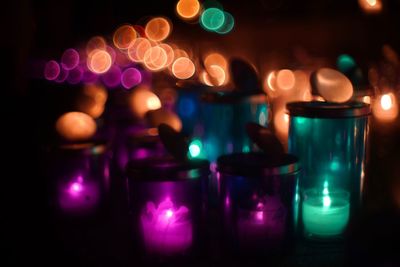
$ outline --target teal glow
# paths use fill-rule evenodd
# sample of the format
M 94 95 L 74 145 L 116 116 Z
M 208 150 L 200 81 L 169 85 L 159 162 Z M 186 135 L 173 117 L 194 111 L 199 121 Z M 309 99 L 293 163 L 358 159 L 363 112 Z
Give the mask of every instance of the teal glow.
M 325 238 L 337 236 L 343 233 L 347 225 L 349 220 L 350 206 L 348 196 L 347 194 L 322 195 L 318 194 L 316 190 L 306 190 L 305 196 L 302 206 L 303 211 L 302 216 L 305 231 L 308 235 L 312 235 Z
M 334 158 L 330 164 L 330 168 L 332 171 L 336 171 L 339 170 L 340 166 L 340 163 L 335 159 Z
M 230 13 L 226 12 L 224 12 L 224 15 L 225 19 L 223 25 L 217 29 L 215 31 L 220 34 L 227 34 L 232 31 L 233 28 L 235 23 L 234 18 Z
M 242 152 L 244 152 L 245 153 L 250 152 L 250 147 L 247 145 L 245 145 L 242 150 Z
M 201 25 L 207 30 L 214 31 L 220 28 L 220 27 L 224 25 L 225 20 L 225 16 L 223 11 L 217 8 L 208 8 L 201 14 L 200 21 Z
M 196 139 L 192 141 L 189 146 L 189 157 L 191 158 L 195 158 L 200 156 L 202 149 L 202 144 L 200 140 Z
M 337 65 L 338 69 L 342 72 L 347 73 L 355 68 L 356 66 L 355 60 L 349 55 L 345 54 L 343 54 L 339 56 L 337 60 Z
M 295 117 L 295 119 L 296 123 L 301 124 L 303 124 L 306 120 L 306 118 L 302 117 Z

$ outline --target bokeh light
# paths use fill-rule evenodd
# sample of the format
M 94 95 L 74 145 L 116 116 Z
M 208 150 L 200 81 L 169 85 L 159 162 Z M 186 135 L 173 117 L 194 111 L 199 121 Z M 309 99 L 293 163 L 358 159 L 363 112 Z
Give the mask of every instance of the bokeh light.
M 167 109 L 160 108 L 158 109 L 152 110 L 147 113 L 146 117 L 151 125 L 151 126 L 156 127 L 163 123 L 168 125 L 177 131 L 181 131 L 182 127 L 182 123 L 178 115 L 176 114 L 172 111 Z
M 60 67 L 58 63 L 54 60 L 50 60 L 45 64 L 44 73 L 44 77 L 48 80 L 56 80 L 60 73 Z
M 60 83 L 61 83 L 65 82 L 69 75 L 69 71 L 63 68 L 60 68 L 60 71 L 58 76 L 55 80 L 55 82 Z
M 149 40 L 148 40 L 144 38 L 136 38 L 129 48 L 128 49 L 128 56 L 132 61 L 137 62 L 143 62 L 145 55 L 145 54 L 152 46 Z
M 209 66 L 214 65 L 218 65 L 224 69 L 224 70 L 228 70 L 227 69 L 228 64 L 226 58 L 222 55 L 218 53 L 211 53 L 207 55 L 204 60 L 204 65 L 207 70 L 208 65 Z
M 81 112 L 68 112 L 59 117 L 56 123 L 56 129 L 59 135 L 63 138 L 69 141 L 79 141 L 86 140 L 90 138 L 95 134 L 97 126 L 93 118 L 86 114 Z
M 84 86 L 82 93 L 77 100 L 77 106 L 78 110 L 85 113 L 89 115 L 93 118 L 99 118 L 103 113 L 105 108 L 105 104 L 108 96 L 107 91 L 104 87 L 96 84 L 88 84 Z
M 113 42 L 116 48 L 124 50 L 129 48 L 129 47 L 137 37 L 137 34 L 133 26 L 129 25 L 121 25 L 114 33 L 113 38 Z
M 380 96 L 375 100 L 372 111 L 375 118 L 383 122 L 389 122 L 393 121 L 397 118 L 399 110 L 398 109 L 398 103 L 397 103 L 395 95 L 392 93 L 387 93 Z
M 130 106 L 131 109 L 134 115 L 139 118 L 143 118 L 148 111 L 151 110 L 155 110 L 161 108 L 161 103 L 157 95 L 150 91 L 148 88 L 144 87 L 139 87 L 134 90 L 133 90 L 129 100 Z
M 110 67 L 110 68 L 106 73 L 101 76 L 101 78 L 104 84 L 109 88 L 114 88 L 120 85 L 121 79 L 121 70 L 118 66 L 114 65 Z
M 101 50 L 105 50 L 107 45 L 106 41 L 103 37 L 99 36 L 94 36 L 96 37 L 92 37 L 88 42 L 86 46 L 86 51 L 87 55 L 90 55 L 93 51 L 97 49 Z
M 168 20 L 164 18 L 160 17 L 159 17 L 151 19 L 146 25 L 145 30 L 145 31 L 147 38 L 153 41 L 159 42 L 165 40 L 169 35 L 171 31 L 171 26 Z
M 183 57 L 176 59 L 172 66 L 172 71 L 174 76 L 179 79 L 187 79 L 193 76 L 195 72 L 195 65 L 189 58 Z
M 278 87 L 279 88 L 283 90 L 289 90 L 293 88 L 295 84 L 295 78 L 294 74 L 291 70 L 287 69 L 279 70 L 276 76 L 276 83 Z
M 130 89 L 137 85 L 141 83 L 142 79 L 142 76 L 139 70 L 135 68 L 131 67 L 133 68 L 128 68 L 124 70 L 121 76 L 121 82 L 122 86 L 126 89 Z
M 382 0 L 358 0 L 360 6 L 363 11 L 368 14 L 374 14 L 379 13 L 381 12 L 383 7 Z
M 220 34 L 227 34 L 232 31 L 233 28 L 235 23 L 234 18 L 230 13 L 226 12 L 224 12 L 224 15 L 225 19 L 223 25 L 217 29 L 215 31 Z
M 158 46 L 155 46 L 151 48 L 145 53 L 144 60 L 144 64 L 149 70 L 153 71 L 157 71 L 162 69 L 166 67 L 167 59 L 168 61 L 166 52 L 162 47 Z
M 274 125 L 275 131 L 278 137 L 281 141 L 281 142 L 286 143 L 287 141 L 288 136 L 289 120 L 289 116 L 286 111 L 285 108 L 281 107 L 282 108 L 277 108 L 277 109 L 274 116 Z
M 179 0 L 176 6 L 177 15 L 184 19 L 193 19 L 197 17 L 200 11 L 201 6 L 198 0 Z
M 196 158 L 200 156 L 203 148 L 201 140 L 197 139 L 194 139 L 189 145 L 189 149 L 188 147 L 189 153 L 189 158 Z
M 339 102 L 339 103 L 348 101 L 352 97 L 353 93 L 353 87 L 349 79 L 343 74 L 335 70 L 327 68 L 321 68 L 316 72 L 315 81 L 315 85 L 319 93 L 325 100 L 333 102 Z
M 355 60 L 349 55 L 345 54 L 343 54 L 339 56 L 336 63 L 337 67 L 341 72 L 346 73 L 347 73 L 353 70 L 356 66 Z
M 79 52 L 74 49 L 70 48 L 65 51 L 64 52 L 61 58 L 61 64 L 64 69 L 69 70 L 73 69 L 78 66 L 80 59 Z
M 277 88 L 276 81 L 276 75 L 277 71 L 270 71 L 266 76 L 263 88 L 264 90 L 270 98 L 274 98 L 278 96 L 280 92 L 279 91 Z
M 226 76 L 225 71 L 221 66 L 217 65 L 211 65 L 206 69 L 208 70 L 203 72 L 201 78 L 204 83 L 209 86 L 221 86 L 225 84 L 226 80 Z
M 96 49 L 92 51 L 92 52 L 88 57 L 87 61 L 87 65 L 90 70 L 95 73 L 100 74 L 107 72 L 110 68 L 112 64 L 112 59 L 110 55 L 107 51 L 98 49 Z
M 75 68 L 70 70 L 69 73 L 67 80 L 68 83 L 73 84 L 77 84 L 81 82 L 82 80 L 84 71 L 82 67 L 79 66 Z
M 165 64 L 167 67 L 171 65 L 173 62 L 175 58 L 175 54 L 173 49 L 170 45 L 163 43 L 159 45 L 162 49 L 166 52 L 167 60 Z
M 200 18 L 200 22 L 203 28 L 210 31 L 214 31 L 220 28 L 224 25 L 225 20 L 225 16 L 223 11 L 217 8 L 213 7 L 207 9 L 202 13 Z

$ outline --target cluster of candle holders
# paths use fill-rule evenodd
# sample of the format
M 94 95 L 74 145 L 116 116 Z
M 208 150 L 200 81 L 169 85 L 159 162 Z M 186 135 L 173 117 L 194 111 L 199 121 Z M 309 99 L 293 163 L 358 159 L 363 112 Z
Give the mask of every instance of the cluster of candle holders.
M 301 202 L 299 207 L 300 233 L 306 240 L 323 241 L 329 241 L 342 239 L 348 226 L 360 208 L 365 165 L 368 118 L 370 111 L 369 105 L 357 102 L 340 104 L 324 102 L 296 102 L 286 105 L 290 115 L 289 138 L 289 152 L 298 156 L 302 167 L 302 176 L 299 195 Z

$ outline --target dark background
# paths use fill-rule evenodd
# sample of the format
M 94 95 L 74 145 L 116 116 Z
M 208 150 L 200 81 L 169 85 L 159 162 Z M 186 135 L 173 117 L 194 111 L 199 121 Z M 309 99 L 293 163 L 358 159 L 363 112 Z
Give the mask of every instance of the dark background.
M 236 20 L 235 30 L 230 35 L 222 36 L 205 32 L 197 25 L 190 25 L 178 19 L 174 12 L 176 1 L 118 1 L 114 0 L 96 1 L 25 1 L 21 0 L 2 3 L 1 16 L 2 33 L 1 46 L 3 68 L 3 114 L 2 119 L 4 168 L 1 177 L 1 198 L 2 244 L 0 260 L 7 266 L 119 266 L 134 265 L 129 259 L 116 236 L 99 236 L 97 232 L 86 232 L 89 237 L 94 239 L 89 246 L 68 247 L 56 233 L 54 222 L 48 212 L 46 184 L 41 149 L 51 135 L 47 131 L 56 115 L 55 106 L 64 105 L 51 85 L 33 78 L 32 62 L 59 57 L 66 48 L 78 46 L 94 35 L 109 36 L 118 25 L 127 22 L 140 25 L 148 16 L 164 15 L 172 20 L 174 28 L 171 40 L 202 51 L 203 47 L 214 47 L 230 54 L 245 57 L 261 70 L 265 64 L 281 68 L 297 66 L 296 51 L 303 49 L 313 56 L 333 63 L 338 53 L 352 54 L 363 70 L 367 69 L 369 63 L 377 61 L 381 58 L 382 45 L 388 44 L 400 52 L 400 1 L 384 1 L 384 10 L 378 16 L 367 16 L 360 9 L 356 0 L 332 0 L 288 1 L 282 0 L 220 1 L 226 10 L 233 14 Z M 399 121 L 386 128 L 373 122 L 370 151 L 366 192 L 366 210 L 358 225 L 351 231 L 352 241 L 349 251 L 349 265 L 400 266 L 399 256 L 400 224 L 398 214 L 400 206 L 395 200 L 400 192 L 393 189 L 399 186 L 400 146 Z

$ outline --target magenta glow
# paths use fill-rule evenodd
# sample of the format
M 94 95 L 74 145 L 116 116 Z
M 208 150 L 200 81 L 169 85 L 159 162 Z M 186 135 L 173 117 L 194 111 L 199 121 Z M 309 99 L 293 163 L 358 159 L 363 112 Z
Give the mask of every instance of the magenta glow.
M 100 198 L 99 196 L 100 192 L 98 184 L 93 181 L 85 181 L 82 176 L 78 176 L 78 177 L 66 184 L 59 184 L 59 205 L 61 209 L 65 212 L 69 214 L 82 215 L 93 212 L 97 207 L 99 203 Z
M 79 54 L 75 49 L 69 48 L 71 49 L 67 49 L 63 54 L 61 58 L 61 65 L 64 69 L 69 70 L 71 70 L 78 66 L 80 59 Z
M 76 84 L 80 83 L 83 77 L 83 73 L 84 71 L 82 67 L 79 66 L 75 68 L 70 70 L 69 73 L 67 80 L 70 84 Z
M 135 68 L 128 68 L 124 70 L 121 77 L 121 82 L 122 86 L 126 89 L 130 89 L 135 86 L 136 86 L 141 83 L 142 79 L 142 75 L 141 75 L 140 71 Z
M 44 77 L 48 80 L 56 80 L 60 73 L 60 67 L 58 63 L 54 60 L 51 60 L 46 63 L 44 70 Z
M 141 223 L 143 236 L 145 245 L 148 252 L 165 255 L 178 254 L 183 253 L 191 247 L 193 241 L 192 224 L 189 215 L 190 211 L 186 206 L 180 206 L 177 210 L 175 207 L 173 202 L 168 198 L 163 201 L 157 206 L 152 202 L 147 202 L 146 206 L 141 216 Z
M 115 65 L 114 65 L 108 70 L 109 71 L 101 76 L 102 80 L 106 86 L 110 88 L 114 88 L 120 85 L 121 79 L 121 71 L 119 67 Z

